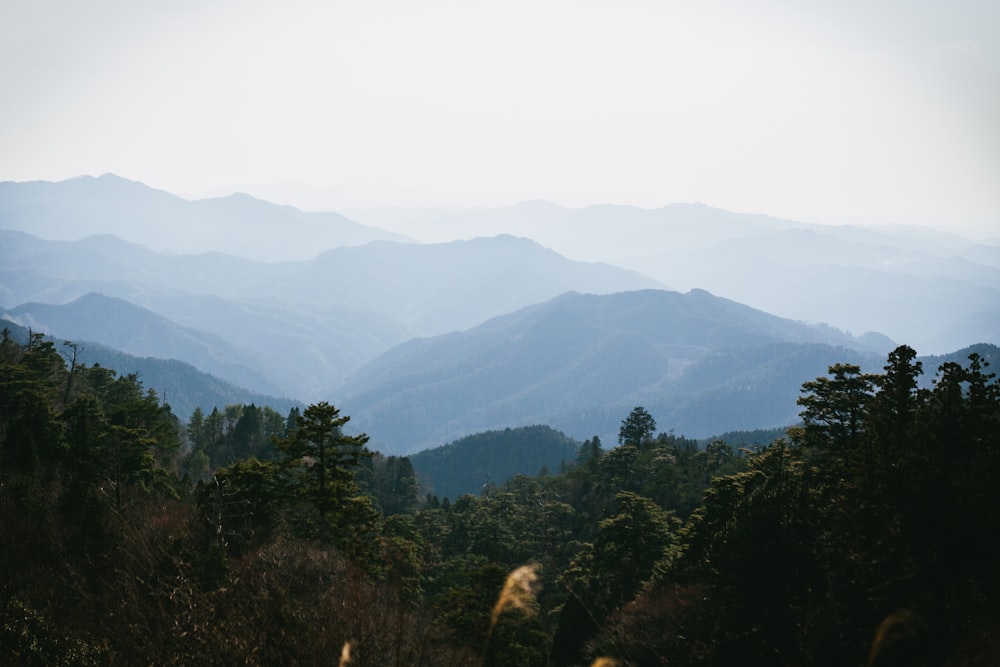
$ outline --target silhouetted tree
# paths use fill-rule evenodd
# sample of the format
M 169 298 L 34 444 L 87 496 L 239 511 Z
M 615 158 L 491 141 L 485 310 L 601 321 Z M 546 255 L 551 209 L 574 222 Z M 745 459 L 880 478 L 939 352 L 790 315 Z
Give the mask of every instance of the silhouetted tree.
M 618 439 L 619 445 L 639 447 L 655 433 L 657 426 L 653 417 L 642 406 L 636 406 L 630 413 L 627 418 L 623 420 L 619 432 Z

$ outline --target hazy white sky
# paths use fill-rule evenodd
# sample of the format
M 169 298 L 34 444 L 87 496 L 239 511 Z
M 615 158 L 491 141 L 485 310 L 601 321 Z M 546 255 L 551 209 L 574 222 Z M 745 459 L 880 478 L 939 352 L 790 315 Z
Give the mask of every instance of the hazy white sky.
M 995 0 L 840 0 L 836 2 L 577 0 L 284 1 L 3 0 L 0 9 L 0 180 L 56 180 L 83 174 L 114 173 L 184 195 L 241 186 L 295 182 L 335 190 L 344 206 L 363 202 L 406 205 L 501 205 L 538 197 L 573 206 L 610 202 L 652 207 L 685 200 L 815 222 L 897 222 L 950 226 L 996 235 L 1000 226 L 1000 3 Z

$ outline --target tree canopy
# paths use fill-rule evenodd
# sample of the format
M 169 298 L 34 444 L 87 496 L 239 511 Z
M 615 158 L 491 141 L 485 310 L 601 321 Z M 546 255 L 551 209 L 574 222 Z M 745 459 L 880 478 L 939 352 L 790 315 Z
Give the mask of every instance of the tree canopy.
M 348 417 L 326 402 L 281 415 L 262 405 L 230 405 L 195 411 L 185 426 L 139 378 L 73 362 L 72 352 L 37 334 L 18 342 L 6 333 L 0 339 L 0 596 L 0 662 L 7 664 L 327 664 L 347 646 L 356 665 L 579 665 L 612 658 L 624 664 L 804 665 L 891 664 L 892 656 L 918 656 L 925 664 L 992 664 L 999 653 L 994 630 L 1000 614 L 1000 548 L 991 537 L 1000 523 L 996 480 L 1000 471 L 1000 387 L 981 355 L 942 364 L 928 386 L 914 351 L 902 345 L 889 355 L 881 374 L 840 363 L 801 389 L 802 423 L 767 446 L 736 446 L 721 439 L 703 444 L 657 429 L 654 418 L 638 406 L 622 422 L 619 445 L 606 451 L 594 437 L 558 470 L 485 485 L 480 492 L 442 500 L 422 489 L 410 459 L 368 452 L 366 436 L 345 434 Z

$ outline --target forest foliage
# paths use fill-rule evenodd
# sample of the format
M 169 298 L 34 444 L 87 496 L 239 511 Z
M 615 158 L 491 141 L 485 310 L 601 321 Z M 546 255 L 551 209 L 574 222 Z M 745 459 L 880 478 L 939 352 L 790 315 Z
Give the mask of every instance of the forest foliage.
M 721 440 L 704 445 L 666 431 L 640 406 L 624 417 L 615 447 L 591 437 L 564 469 L 488 485 L 477 495 L 442 497 L 422 490 L 410 460 L 369 451 L 365 436 L 344 433 L 348 417 L 326 402 L 284 414 L 256 405 L 226 405 L 182 423 L 137 377 L 65 360 L 54 343 L 36 334 L 21 343 L 4 334 L 0 354 L 0 663 L 25 665 L 216 664 L 332 664 L 348 644 L 353 665 L 586 665 L 604 658 L 626 665 L 707 664 L 831 665 L 872 664 L 992 664 L 998 659 L 1000 505 L 995 485 L 1000 469 L 1000 389 L 979 355 L 942 365 L 930 389 L 917 384 L 923 370 L 908 346 L 892 351 L 881 374 L 843 363 L 801 388 L 802 423 L 766 447 L 738 447 Z

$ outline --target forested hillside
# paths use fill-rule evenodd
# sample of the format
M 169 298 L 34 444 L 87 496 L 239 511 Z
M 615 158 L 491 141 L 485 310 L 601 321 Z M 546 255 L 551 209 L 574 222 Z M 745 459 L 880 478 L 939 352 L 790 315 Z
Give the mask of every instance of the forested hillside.
M 532 475 L 553 473 L 575 463 L 579 454 L 580 443 L 547 426 L 538 425 L 472 434 L 443 446 L 422 451 L 409 457 L 425 489 L 436 496 L 454 499 L 466 493 L 477 494 L 491 485 L 501 485 L 517 475 Z
M 252 664 L 328 664 L 349 653 L 352 665 L 684 665 L 996 664 L 999 659 L 1000 545 L 990 537 L 999 523 L 1000 387 L 979 354 L 941 366 L 929 388 L 920 388 L 921 364 L 906 345 L 892 351 L 877 374 L 843 362 L 800 388 L 801 425 L 764 448 L 736 448 L 721 440 L 707 445 L 659 430 L 655 415 L 639 406 L 622 415 L 616 443 L 587 439 L 568 468 L 487 487 L 486 493 L 446 500 L 421 492 L 411 460 L 370 452 L 365 436 L 335 406 L 320 402 L 284 415 L 252 405 L 222 406 L 183 422 L 134 376 L 120 376 L 100 367 L 67 363 L 39 333 L 22 344 L 4 333 L 0 352 L 0 663 L 17 665 Z
M 192 365 L 206 372 L 261 393 L 278 394 L 281 390 L 273 381 L 265 376 L 252 355 L 218 336 L 194 329 L 180 326 L 149 310 L 132 304 L 122 299 L 109 297 L 96 293 L 90 293 L 64 305 L 28 303 L 0 314 L 21 324 L 39 331 L 54 331 L 65 339 L 95 341 L 108 347 L 141 357 L 156 356 L 162 359 L 175 359 Z
M 152 356 L 135 356 L 91 341 L 78 339 L 71 341 L 52 340 L 63 357 L 71 364 L 74 359 L 77 364 L 98 365 L 122 375 L 135 374 L 144 386 L 155 390 L 162 400 L 168 401 L 173 412 L 182 419 L 187 420 L 201 406 L 210 406 L 254 403 L 268 406 L 286 413 L 294 406 L 302 407 L 298 401 L 254 392 L 232 384 L 202 371 L 187 363 L 173 359 L 165 359 Z M 30 337 L 31 330 L 0 318 L 0 329 L 7 328 L 13 340 L 26 345 Z

